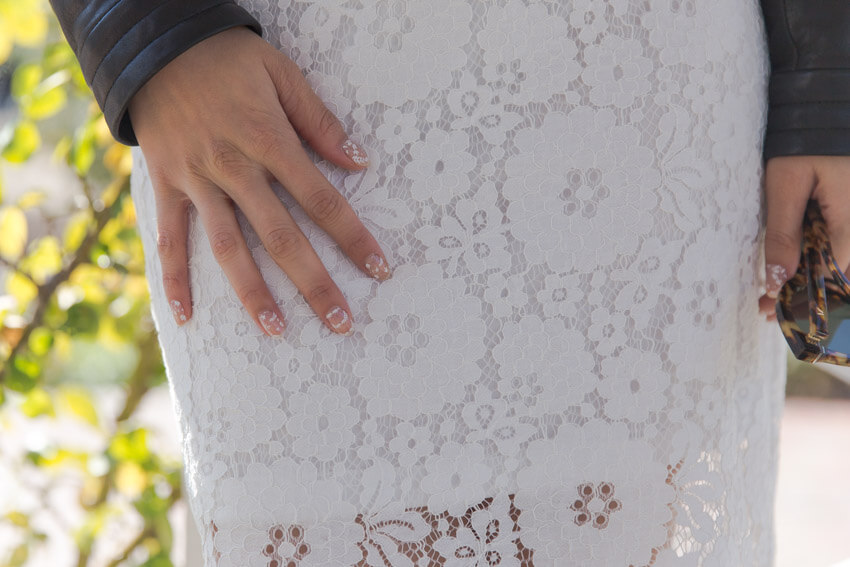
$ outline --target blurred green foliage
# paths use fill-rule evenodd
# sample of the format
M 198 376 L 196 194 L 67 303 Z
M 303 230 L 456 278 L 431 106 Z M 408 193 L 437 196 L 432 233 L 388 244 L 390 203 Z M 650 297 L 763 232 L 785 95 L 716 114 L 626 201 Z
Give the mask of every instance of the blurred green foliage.
M 135 212 L 129 194 L 130 150 L 113 140 L 75 59 L 45 0 L 0 0 L 0 65 L 13 71 L 9 87 L 12 99 L 11 117 L 0 131 L 0 431 L 5 431 L 13 411 L 34 422 L 47 420 L 60 427 L 60 420 L 72 419 L 95 432 L 101 440 L 97 450 L 48 445 L 28 452 L 22 460 L 11 464 L 18 479 L 47 478 L 50 483 L 75 477 L 81 514 L 65 529 L 77 544 L 76 566 L 93 565 L 93 551 L 100 537 L 124 514 L 132 513 L 141 529 L 102 565 L 170 566 L 171 528 L 166 514 L 181 497 L 180 461 L 157 455 L 150 445 L 150 435 L 134 416 L 143 397 L 166 380 L 150 316 L 141 245 L 135 226 Z M 39 187 L 11 189 L 3 184 L 3 171 L 27 165 L 35 156 L 47 153 L 79 180 L 80 194 L 69 209 L 58 215 L 46 212 L 52 196 Z M 19 533 L 19 543 L 5 558 L 0 551 L 0 566 L 26 566 L 36 546 L 44 545 L 47 537 L 31 518 L 55 505 L 43 500 L 25 509 L 0 509 L 0 522 Z M 105 380 L 80 372 L 79 359 L 92 351 L 115 360 L 109 367 L 119 369 L 108 381 L 123 392 L 117 412 L 98 407 L 97 392 Z

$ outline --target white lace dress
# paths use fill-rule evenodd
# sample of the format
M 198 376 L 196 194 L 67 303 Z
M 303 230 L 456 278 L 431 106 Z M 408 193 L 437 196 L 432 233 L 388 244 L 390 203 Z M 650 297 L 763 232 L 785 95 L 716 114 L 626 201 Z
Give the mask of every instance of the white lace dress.
M 211 253 L 207 238 L 192 212 L 190 263 L 194 316 L 182 329 L 174 325 L 164 296 L 155 245 L 155 208 L 144 162 L 138 151 L 132 186 L 146 251 L 153 306 L 182 437 L 189 499 L 203 538 L 205 565 L 227 567 L 519 567 L 770 566 L 773 558 L 773 497 L 784 374 L 783 343 L 777 329 L 758 316 L 761 153 L 768 63 L 759 6 L 754 0 L 248 0 L 242 3 L 263 23 L 267 39 L 292 58 L 372 161 L 365 172 L 349 173 L 310 154 L 379 240 L 395 273 L 383 284 L 362 274 L 284 190 L 277 189 L 350 303 L 357 330 L 351 338 L 330 333 L 240 218 L 255 258 L 289 322 L 283 338 L 266 337 L 247 315 Z

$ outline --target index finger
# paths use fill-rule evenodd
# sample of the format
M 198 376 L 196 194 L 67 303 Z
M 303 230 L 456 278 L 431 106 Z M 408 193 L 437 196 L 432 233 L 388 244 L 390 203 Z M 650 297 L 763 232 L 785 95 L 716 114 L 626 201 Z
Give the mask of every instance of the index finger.
M 815 179 L 814 170 L 809 160 L 799 159 L 804 156 L 783 156 L 783 157 L 769 159 L 765 174 L 765 191 L 767 210 L 767 216 L 765 236 L 766 289 L 768 297 L 775 298 L 782 284 L 795 273 L 799 262 L 801 248 L 802 226 L 806 205 L 814 189 Z
M 265 167 L 287 190 L 299 203 L 310 218 L 338 243 L 347 256 L 368 275 L 379 280 L 386 280 L 391 274 L 385 256 L 379 244 L 360 219 L 350 204 L 317 168 L 304 149 L 296 134 L 285 120 L 276 127 L 269 126 L 270 132 L 261 143 L 254 139 L 254 147 L 248 149 L 247 155 Z M 261 148 L 256 147 L 257 143 L 263 144 Z

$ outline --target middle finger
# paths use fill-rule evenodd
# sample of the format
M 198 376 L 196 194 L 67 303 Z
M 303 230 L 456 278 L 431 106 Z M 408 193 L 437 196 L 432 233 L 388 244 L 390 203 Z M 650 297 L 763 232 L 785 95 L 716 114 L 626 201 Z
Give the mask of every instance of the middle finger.
M 317 315 L 319 315 L 331 331 L 348 336 L 354 332 L 353 319 L 348 303 L 323 264 L 317 253 L 283 204 L 273 191 L 267 178 L 260 169 L 248 163 L 246 158 L 234 158 L 234 162 L 216 183 L 230 196 L 243 212 L 272 258 L 290 279 Z
M 381 281 L 390 277 L 390 271 L 384 255 L 377 241 L 365 226 L 349 203 L 318 169 L 304 149 L 298 137 L 287 122 L 280 125 L 273 131 L 278 132 L 267 137 L 261 142 L 254 141 L 253 149 L 249 146 L 248 156 L 256 160 L 275 177 L 299 203 L 310 218 L 338 243 L 347 256 L 367 274 Z

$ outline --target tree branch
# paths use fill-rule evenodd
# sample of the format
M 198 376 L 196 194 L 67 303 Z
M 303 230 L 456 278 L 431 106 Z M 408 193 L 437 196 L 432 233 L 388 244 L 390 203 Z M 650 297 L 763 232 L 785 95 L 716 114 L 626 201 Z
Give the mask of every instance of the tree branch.
M 25 327 L 19 340 L 12 348 L 7 360 L 11 362 L 27 342 L 29 336 L 42 322 L 50 299 L 60 284 L 68 280 L 73 271 L 85 261 L 106 224 L 113 216 L 113 209 L 119 205 L 122 196 L 129 192 L 129 181 L 127 180 L 112 205 L 94 213 L 95 226 L 86 236 L 80 245 L 71 261 L 61 270 L 53 276 L 44 284 L 38 287 L 38 294 L 36 298 L 36 309 L 29 324 Z M 8 365 L 7 363 L 0 370 L 0 385 L 4 384 Z

